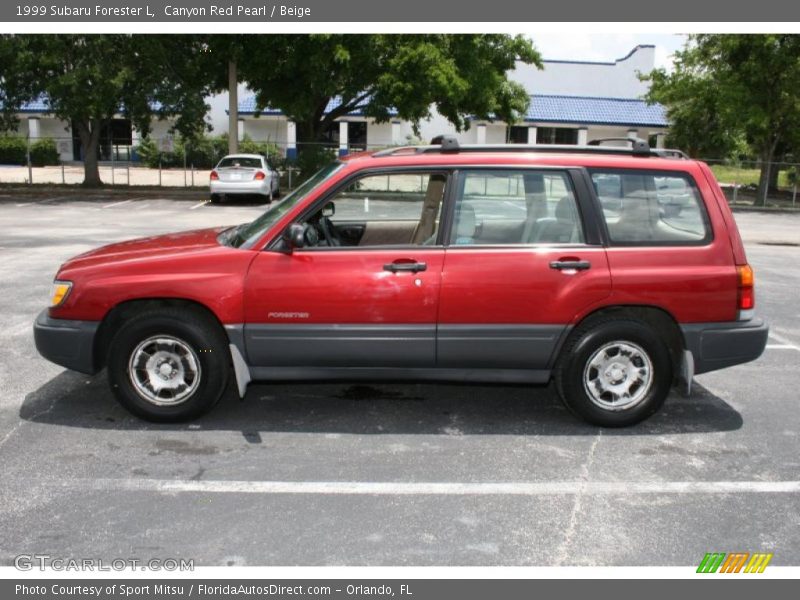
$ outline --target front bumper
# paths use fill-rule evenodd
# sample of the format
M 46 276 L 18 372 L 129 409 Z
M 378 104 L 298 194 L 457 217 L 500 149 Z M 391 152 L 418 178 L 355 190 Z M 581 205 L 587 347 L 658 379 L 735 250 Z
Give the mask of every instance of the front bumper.
M 694 361 L 694 373 L 699 374 L 756 360 L 763 352 L 767 342 L 769 327 L 763 319 L 755 318 L 748 321 L 686 324 L 681 325 L 687 350 L 692 353 Z
M 100 322 L 57 319 L 49 318 L 48 311 L 44 310 L 38 316 L 34 324 L 34 337 L 36 348 L 41 355 L 48 360 L 66 368 L 87 374 L 93 374 L 97 372 L 94 362 L 93 352 L 95 336 Z

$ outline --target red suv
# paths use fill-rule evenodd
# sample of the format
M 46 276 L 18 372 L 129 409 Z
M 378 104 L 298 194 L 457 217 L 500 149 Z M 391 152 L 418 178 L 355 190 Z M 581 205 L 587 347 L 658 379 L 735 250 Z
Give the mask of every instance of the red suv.
M 757 359 L 765 347 L 769 327 L 754 315 L 754 280 L 732 213 L 708 166 L 674 151 L 651 150 L 645 142 L 633 140 L 630 146 L 459 146 L 455 138 L 441 137 L 432 146 L 399 148 L 347 157 L 324 168 L 254 221 L 235 227 L 199 230 L 112 244 L 75 257 L 62 266 L 55 281 L 52 305 L 37 318 L 34 330 L 38 352 L 55 363 L 91 375 L 106 366 L 114 395 L 130 411 L 153 422 L 192 419 L 214 407 L 232 377 L 242 397 L 250 381 L 421 380 L 546 384 L 552 379 L 568 408 L 592 423 L 608 426 L 632 425 L 657 411 L 674 384 L 688 389 L 693 375 Z

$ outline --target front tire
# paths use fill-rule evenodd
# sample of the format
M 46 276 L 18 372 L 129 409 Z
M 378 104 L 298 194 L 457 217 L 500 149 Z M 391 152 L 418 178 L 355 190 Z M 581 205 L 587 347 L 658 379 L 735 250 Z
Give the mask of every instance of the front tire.
M 593 424 L 608 427 L 621 427 L 635 424 L 654 414 L 664 403 L 672 383 L 672 364 L 668 346 L 647 324 L 633 320 L 611 319 L 581 327 L 572 334 L 564 348 L 555 371 L 556 388 L 566 406 L 576 415 Z
M 179 422 L 194 419 L 207 412 L 216 405 L 225 391 L 229 376 L 228 341 L 224 332 L 214 319 L 195 309 L 187 308 L 166 307 L 147 310 L 132 317 L 117 332 L 110 345 L 108 368 L 109 381 L 116 399 L 130 412 L 146 420 L 156 422 Z

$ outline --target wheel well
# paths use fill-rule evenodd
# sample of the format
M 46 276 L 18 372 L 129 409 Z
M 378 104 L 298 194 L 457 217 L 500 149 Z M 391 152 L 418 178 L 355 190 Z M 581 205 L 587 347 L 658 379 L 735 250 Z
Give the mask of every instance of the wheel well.
M 150 299 L 140 299 L 123 302 L 113 307 L 106 315 L 102 321 L 95 339 L 93 351 L 95 367 L 98 371 L 105 366 L 110 344 L 114 336 L 125 321 L 135 315 L 146 310 L 167 307 L 182 307 L 200 314 L 210 319 L 224 331 L 223 326 L 213 311 L 201 303 L 191 300 L 172 298 L 154 298 Z
M 571 331 L 574 332 L 597 321 L 612 318 L 637 320 L 649 325 L 667 343 L 672 361 L 673 373 L 676 378 L 679 374 L 685 346 L 683 335 L 677 322 L 671 314 L 664 310 L 653 306 L 623 305 L 601 308 L 583 318 Z M 556 355 L 559 358 L 562 349 L 567 345 L 565 339 L 561 344 Z

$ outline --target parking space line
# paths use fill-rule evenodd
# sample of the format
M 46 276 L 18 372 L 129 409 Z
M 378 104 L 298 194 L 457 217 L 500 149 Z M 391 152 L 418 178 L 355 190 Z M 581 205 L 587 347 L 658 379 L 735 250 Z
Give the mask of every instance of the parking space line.
M 201 207 L 204 206 L 210 202 L 209 200 L 205 200 L 203 201 L 198 203 L 190 207 L 190 210 L 193 210 Z
M 104 209 L 123 205 L 128 203 L 133 202 L 133 199 L 128 199 L 126 200 L 120 201 L 105 205 L 102 208 Z
M 770 330 L 769 337 L 780 343 L 777 345 L 772 345 L 768 344 L 766 348 L 770 348 L 770 346 L 777 347 L 783 347 L 792 349 L 800 351 L 800 346 L 795 344 L 789 339 L 782 336 Z
M 163 493 L 207 493 L 339 495 L 433 495 L 466 496 L 496 495 L 525 496 L 586 494 L 591 495 L 701 494 L 784 493 L 800 493 L 800 481 L 656 481 L 648 482 L 626 481 L 594 482 L 576 481 L 516 482 L 379 482 L 357 481 L 279 481 L 132 479 L 111 478 L 107 479 L 82 479 L 56 480 L 51 483 L 62 489 L 109 491 L 139 491 Z
M 777 344 L 767 344 L 765 349 L 786 349 L 791 350 L 800 351 L 800 348 L 793 345 Z

